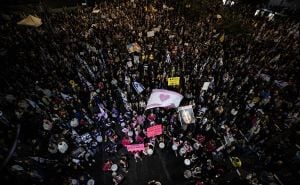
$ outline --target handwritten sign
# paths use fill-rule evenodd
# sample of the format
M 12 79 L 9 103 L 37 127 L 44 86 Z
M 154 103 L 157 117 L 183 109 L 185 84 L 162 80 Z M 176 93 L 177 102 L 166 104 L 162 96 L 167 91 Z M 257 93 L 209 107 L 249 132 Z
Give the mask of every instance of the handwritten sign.
M 159 135 L 161 135 L 163 131 L 163 129 L 162 125 L 157 125 L 147 128 L 147 137 L 153 137 Z
M 128 152 L 143 151 L 144 149 L 144 144 L 132 144 L 130 145 L 126 145 L 126 147 L 128 151 Z
M 172 78 L 168 78 L 168 86 L 179 85 L 180 83 L 180 77 L 170 77 Z
M 210 82 L 204 82 L 202 89 L 203 90 L 208 90 L 208 88 L 210 84 Z
M 155 31 L 151 31 L 147 32 L 147 37 L 154 37 L 155 33 Z

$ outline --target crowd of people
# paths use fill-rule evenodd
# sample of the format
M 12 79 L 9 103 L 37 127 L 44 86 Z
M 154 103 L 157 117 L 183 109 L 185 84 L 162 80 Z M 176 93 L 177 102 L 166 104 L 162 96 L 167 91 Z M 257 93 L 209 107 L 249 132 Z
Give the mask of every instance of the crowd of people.
M 12 16 L 8 22 L 3 20 L 0 27 L 1 37 L 1 127 L 16 128 L 16 124 L 21 124 L 21 132 L 16 149 L 5 170 L 9 177 L 17 176 L 21 179 L 29 179 L 35 183 L 57 184 L 59 178 L 62 184 L 96 184 L 95 179 L 91 172 L 97 162 L 97 156 L 103 156 L 102 173 L 110 175 L 112 184 L 121 184 L 130 170 L 129 161 L 134 160 L 138 163 L 158 150 L 173 150 L 175 156 L 181 159 L 187 169 L 181 173 L 188 182 L 199 185 L 235 183 L 229 174 L 235 173 L 249 184 L 296 184 L 299 180 L 300 144 L 299 109 L 300 105 L 299 82 L 299 21 L 286 17 L 284 21 L 270 20 L 263 17 L 254 17 L 254 13 L 248 6 L 224 7 L 221 1 L 209 8 L 208 14 L 190 20 L 181 13 L 188 10 L 189 6 L 179 8 L 159 1 L 132 1 L 103 2 L 92 7 L 78 7 L 72 10 L 36 15 L 42 17 L 43 25 L 37 28 L 23 27 L 15 24 L 21 16 Z M 180 123 L 176 109 L 157 108 L 145 110 L 152 89 L 168 89 L 184 95 L 181 106 L 192 104 L 196 122 L 188 125 Z M 226 19 L 238 20 L 252 29 L 247 33 L 229 34 L 224 28 Z M 163 124 L 163 135 L 147 139 L 146 128 L 158 124 Z M 130 153 L 125 149 L 128 144 L 145 144 L 145 151 Z M 169 77 L 180 77 L 180 85 L 168 86 Z M 132 85 L 133 81 L 143 85 L 145 89 L 140 94 Z M 127 46 L 136 43 L 138 49 L 132 53 Z M 203 82 L 211 82 L 207 90 L 202 90 Z M 8 147 L 3 147 L 1 157 L 8 151 Z M 11 140 L 13 134 L 8 133 L 7 140 Z M 154 180 L 147 184 L 162 184 Z M 154 36 L 149 35 L 150 30 L 155 32 Z M 0 146 L 6 145 L 2 138 Z

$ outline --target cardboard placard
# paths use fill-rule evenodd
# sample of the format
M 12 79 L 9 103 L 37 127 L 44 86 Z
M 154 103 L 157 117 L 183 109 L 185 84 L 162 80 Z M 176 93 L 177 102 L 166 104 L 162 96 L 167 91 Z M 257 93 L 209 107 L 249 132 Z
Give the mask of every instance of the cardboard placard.
M 192 105 L 188 105 L 188 106 L 179 107 L 178 109 L 179 115 L 179 119 L 182 124 L 188 124 L 195 123 L 195 118 Z
M 96 9 L 91 12 L 95 14 L 96 14 L 100 12 L 100 10 L 98 9 Z
M 210 82 L 204 82 L 202 89 L 203 90 L 208 90 L 208 88 L 210 84 Z
M 155 31 L 151 31 L 147 32 L 147 37 L 154 37 L 155 33 Z
M 152 29 L 154 30 L 152 31 L 156 32 L 160 32 L 160 27 L 157 27 Z
M 163 128 L 161 124 L 157 125 L 147 128 L 147 135 L 148 139 L 150 137 L 154 137 L 158 135 L 161 135 L 163 132 Z
M 130 145 L 126 145 L 126 147 L 129 153 L 130 152 L 143 151 L 144 149 L 144 144 L 132 144 Z
M 168 86 L 179 85 L 180 83 L 180 77 L 170 77 L 172 78 L 168 78 Z

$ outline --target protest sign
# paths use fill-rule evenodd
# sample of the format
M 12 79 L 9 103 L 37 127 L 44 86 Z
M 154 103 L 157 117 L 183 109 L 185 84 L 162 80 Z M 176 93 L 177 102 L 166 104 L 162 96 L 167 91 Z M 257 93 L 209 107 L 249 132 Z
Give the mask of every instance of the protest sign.
M 202 89 L 203 90 L 208 90 L 208 89 L 210 82 L 204 82 Z
M 175 35 L 169 35 L 169 39 L 171 39 L 175 37 Z
M 156 32 L 160 32 L 160 27 L 157 27 L 152 29 L 154 30 L 152 31 Z
M 144 144 L 132 144 L 130 145 L 126 145 L 126 147 L 129 153 L 130 152 L 143 151 L 144 149 Z
M 100 12 L 100 10 L 98 9 L 96 9 L 91 12 L 95 14 L 96 14 Z
M 168 78 L 168 86 L 170 86 L 179 85 L 180 83 L 180 77 L 170 77 L 172 78 Z
M 163 131 L 163 128 L 161 124 L 157 125 L 147 128 L 147 135 L 148 139 L 149 137 L 153 137 L 159 135 L 161 135 Z
M 132 83 L 132 85 L 137 93 L 139 94 L 144 91 L 145 88 L 142 84 L 135 81 Z
M 132 61 L 128 61 L 127 63 L 127 67 L 130 68 L 133 66 Z
M 188 105 L 188 106 L 179 107 L 178 109 L 179 115 L 179 119 L 182 124 L 188 124 L 195 123 L 195 119 L 193 110 L 192 105 Z
M 151 31 L 147 32 L 147 37 L 154 37 L 155 33 L 155 31 Z

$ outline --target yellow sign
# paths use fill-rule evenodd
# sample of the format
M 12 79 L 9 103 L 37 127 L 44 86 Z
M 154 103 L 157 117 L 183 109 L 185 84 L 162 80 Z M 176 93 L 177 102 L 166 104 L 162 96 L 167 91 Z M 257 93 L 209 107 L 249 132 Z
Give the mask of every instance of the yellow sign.
M 180 77 L 170 77 L 172 78 L 168 78 L 168 86 L 173 86 L 181 84 L 180 83 Z

